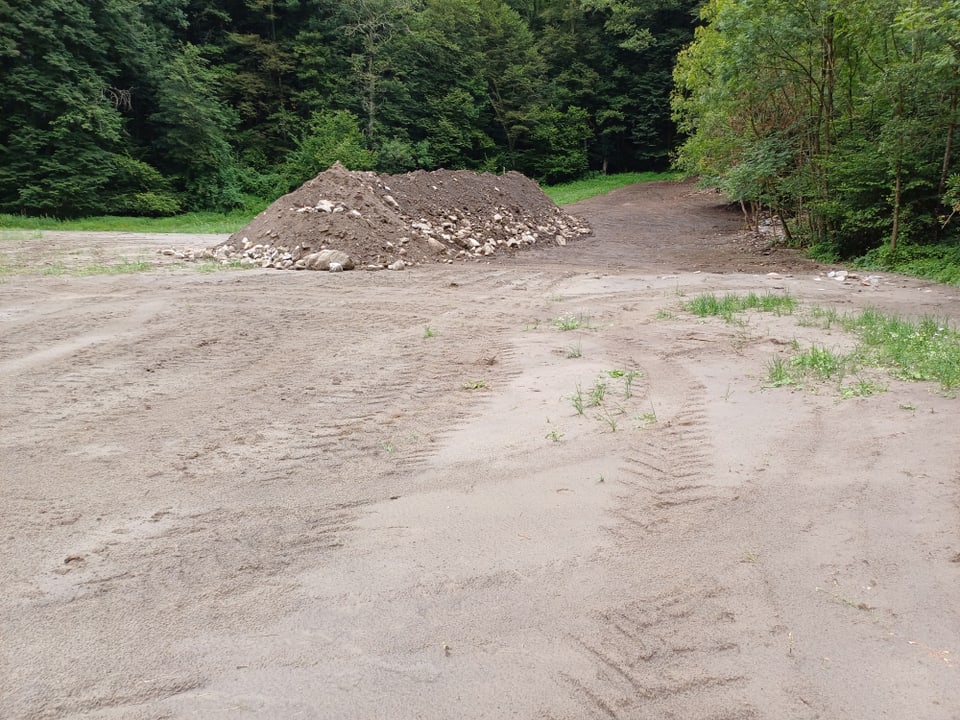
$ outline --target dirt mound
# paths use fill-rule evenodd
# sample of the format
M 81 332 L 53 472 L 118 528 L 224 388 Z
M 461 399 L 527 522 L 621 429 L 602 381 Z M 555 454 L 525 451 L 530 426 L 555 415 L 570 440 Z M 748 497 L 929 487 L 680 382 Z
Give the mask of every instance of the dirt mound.
M 464 171 L 422 171 L 401 175 L 381 175 L 371 172 L 351 172 L 338 163 L 293 192 L 283 196 L 226 241 L 210 251 L 217 259 L 284 269 L 313 266 L 309 256 L 328 249 L 346 253 L 358 268 L 399 269 L 411 265 L 488 257 L 547 243 L 563 245 L 570 239 L 592 232 L 586 223 L 563 212 L 543 192 L 535 182 L 515 171 L 501 176 Z

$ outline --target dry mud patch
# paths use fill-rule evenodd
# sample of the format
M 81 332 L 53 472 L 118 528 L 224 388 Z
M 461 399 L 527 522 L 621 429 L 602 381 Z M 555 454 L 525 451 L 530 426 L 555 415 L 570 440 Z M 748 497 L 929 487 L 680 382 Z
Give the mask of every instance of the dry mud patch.
M 781 316 L 747 313 L 741 325 L 693 318 L 680 305 L 700 292 L 789 292 L 806 305 L 960 317 L 957 290 L 891 277 L 875 288 L 816 279 L 822 270 L 790 256 L 748 253 L 717 202 L 680 187 L 625 191 L 577 209 L 597 229 L 597 238 L 508 260 L 382 273 L 196 272 L 185 268 L 99 276 L 6 274 L 0 283 L 0 463 L 2 470 L 0 716 L 14 718 L 654 718 L 919 718 L 956 720 L 960 703 L 960 561 L 960 460 L 956 401 L 928 384 L 885 380 L 887 392 L 842 401 L 835 387 L 763 389 L 768 364 L 796 339 L 841 348 L 849 339 Z M 579 414 L 571 397 L 605 383 L 604 402 Z M 106 258 L 140 252 L 124 239 L 123 252 L 87 239 Z M 669 197 L 687 210 L 671 226 Z M 581 327 L 563 332 L 558 318 L 581 319 Z

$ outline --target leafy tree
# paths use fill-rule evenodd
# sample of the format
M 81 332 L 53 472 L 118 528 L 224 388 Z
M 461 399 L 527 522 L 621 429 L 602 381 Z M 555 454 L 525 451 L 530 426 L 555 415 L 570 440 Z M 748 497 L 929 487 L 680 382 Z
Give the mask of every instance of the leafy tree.
M 185 200 L 184 205 L 191 209 L 226 209 L 242 205 L 241 183 L 235 155 L 228 138 L 238 123 L 237 114 L 218 97 L 221 75 L 203 55 L 199 47 L 185 43 L 164 69 L 165 82 L 157 88 L 157 109 L 150 118 L 157 131 L 154 148 L 164 159 L 157 166 L 173 179 Z
M 283 168 L 289 191 L 325 170 L 338 161 L 349 169 L 358 170 L 372 169 L 375 158 L 373 153 L 366 149 L 364 139 L 357 122 L 357 118 L 347 111 L 335 111 L 315 112 L 301 134 L 295 141 L 295 150 L 288 155 Z
M 917 4 L 891 0 L 860 0 L 852 4 L 818 0 L 714 0 L 705 7 L 695 42 L 681 54 L 675 73 L 679 90 L 674 97 L 674 109 L 682 128 L 691 135 L 680 151 L 680 164 L 722 187 L 734 187 L 744 200 L 772 207 L 814 242 L 844 254 L 859 253 L 888 239 L 893 247 L 903 236 L 917 240 L 935 230 L 931 220 L 942 203 L 944 169 L 952 162 L 951 140 L 957 114 L 949 99 L 954 86 L 943 68 L 949 41 L 911 21 Z
M 14 1 L 0 4 L 0 58 L 3 64 L 3 82 L 0 86 L 0 206 L 3 210 L 69 216 L 124 210 L 154 212 L 161 206 L 173 207 L 164 183 L 150 166 L 130 155 L 133 150 L 126 135 L 124 114 L 132 105 L 134 91 L 128 83 L 137 72 L 138 42 L 143 40 L 143 26 L 138 3 L 117 0 L 83 3 L 72 0 L 47 0 L 36 2 Z

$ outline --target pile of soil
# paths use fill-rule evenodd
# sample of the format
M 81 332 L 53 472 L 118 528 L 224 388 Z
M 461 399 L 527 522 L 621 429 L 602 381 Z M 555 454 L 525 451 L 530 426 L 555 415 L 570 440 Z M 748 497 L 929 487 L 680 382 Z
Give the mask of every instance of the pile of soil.
M 396 269 L 419 264 L 483 258 L 545 244 L 565 245 L 569 239 L 592 233 L 588 225 L 558 208 L 534 181 L 515 171 L 500 175 L 444 170 L 393 175 L 349 171 L 338 163 L 294 191 L 281 197 L 225 242 L 207 252 L 217 259 L 284 269 L 311 267 L 310 256 L 327 249 L 346 253 L 357 268 Z

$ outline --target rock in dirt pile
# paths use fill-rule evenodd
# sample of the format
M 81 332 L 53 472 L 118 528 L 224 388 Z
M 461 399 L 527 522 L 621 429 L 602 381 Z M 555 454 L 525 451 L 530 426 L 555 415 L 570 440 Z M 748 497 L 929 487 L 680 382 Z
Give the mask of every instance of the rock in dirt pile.
M 280 198 L 222 244 L 206 250 L 184 253 L 186 259 L 212 258 L 224 263 L 236 262 L 268 268 L 340 270 L 353 269 L 397 269 L 422 264 L 484 258 L 545 244 L 565 245 L 568 240 L 592 233 L 588 225 L 558 208 L 532 180 L 514 171 L 501 176 L 464 171 L 421 171 L 400 175 L 379 175 L 375 173 L 349 171 L 338 163 L 291 193 Z

